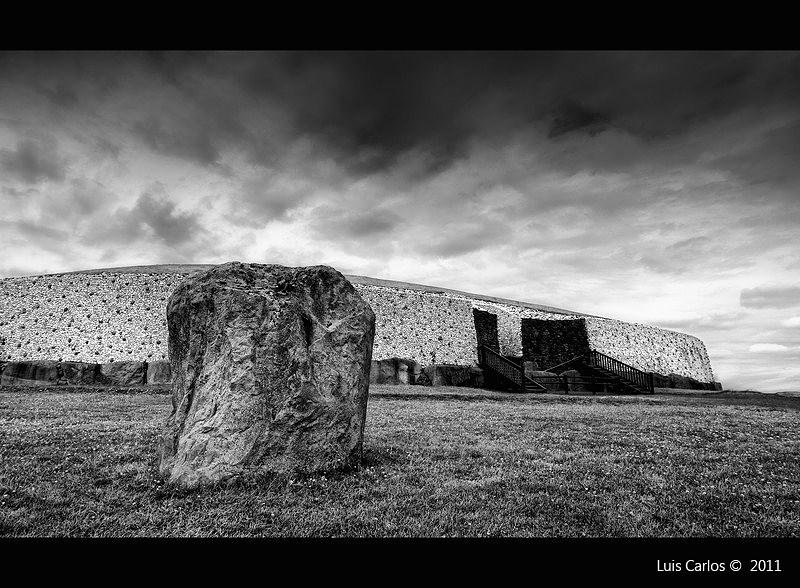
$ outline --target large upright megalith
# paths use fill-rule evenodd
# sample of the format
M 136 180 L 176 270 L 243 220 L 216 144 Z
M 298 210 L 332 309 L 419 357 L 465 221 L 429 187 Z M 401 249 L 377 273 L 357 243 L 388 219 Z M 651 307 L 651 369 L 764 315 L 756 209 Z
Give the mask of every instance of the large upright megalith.
M 169 299 L 167 308 L 168 344 L 172 375 L 172 410 L 162 436 L 160 470 L 172 482 L 185 487 L 225 480 L 249 471 L 306 472 L 335 468 L 355 462 L 360 456 L 366 412 L 375 318 L 373 311 L 341 273 L 327 266 L 291 268 L 278 265 L 246 264 L 232 261 L 182 281 Z

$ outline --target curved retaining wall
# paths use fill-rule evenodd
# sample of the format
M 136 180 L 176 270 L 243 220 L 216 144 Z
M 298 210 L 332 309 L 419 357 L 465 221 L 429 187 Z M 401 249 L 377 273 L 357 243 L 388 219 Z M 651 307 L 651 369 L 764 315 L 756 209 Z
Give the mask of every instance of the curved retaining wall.
M 700 339 L 686 334 L 661 329 L 647 325 L 626 323 L 616 320 L 584 316 L 590 347 L 639 369 L 665 375 L 676 374 L 693 378 L 702 382 L 713 382 L 714 377 L 705 345 Z
M 210 266 L 151 266 L 0 279 L 0 361 L 43 359 L 102 363 L 131 360 L 154 361 L 167 359 L 166 303 L 174 288 L 190 273 Z M 667 374 L 673 373 L 707 382 L 714 380 L 704 344 L 695 337 L 658 328 L 587 315 L 566 310 L 427 286 L 356 276 L 347 276 L 376 313 L 376 330 L 373 359 L 399 357 L 412 359 L 422 364 L 443 363 L 466 365 L 476 363 L 476 336 L 472 308 L 497 314 L 500 349 L 504 355 L 518 356 L 522 355 L 521 318 L 554 320 L 584 317 L 590 344 L 598 350 L 644 370 Z

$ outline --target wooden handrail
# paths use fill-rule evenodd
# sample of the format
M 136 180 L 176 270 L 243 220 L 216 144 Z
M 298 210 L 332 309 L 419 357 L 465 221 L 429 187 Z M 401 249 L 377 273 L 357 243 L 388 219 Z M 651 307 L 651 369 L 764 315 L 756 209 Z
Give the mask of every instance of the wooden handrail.
M 653 377 L 651 373 L 645 372 L 607 355 L 593 349 L 587 354 L 587 363 L 607 370 L 614 373 L 622 379 L 647 392 L 654 393 Z
M 478 345 L 478 355 L 479 363 L 490 368 L 516 385 L 524 390 L 527 383 L 545 391 L 548 389 L 539 383 L 525 376 L 524 368 L 504 357 L 492 348 L 485 345 Z
M 585 356 L 582 354 L 574 357 L 568 360 L 546 369 L 544 371 L 552 372 L 573 362 L 577 360 L 582 360 Z

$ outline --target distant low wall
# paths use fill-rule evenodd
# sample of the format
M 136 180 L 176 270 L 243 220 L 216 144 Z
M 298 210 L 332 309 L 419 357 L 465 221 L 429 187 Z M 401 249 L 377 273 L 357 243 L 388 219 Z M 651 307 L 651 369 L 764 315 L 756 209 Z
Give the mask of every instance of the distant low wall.
M 684 334 L 546 307 L 433 287 L 354 276 L 347 276 L 377 315 L 373 359 L 408 358 L 423 365 L 438 364 L 470 365 L 476 362 L 477 338 L 473 308 L 496 315 L 498 342 L 502 355 L 522 356 L 521 322 L 523 318 L 554 320 L 585 318 L 589 343 L 600 351 L 640 368 L 666 375 L 673 373 L 709 382 L 713 377 L 705 348 L 699 339 Z M 193 271 L 203 270 L 204 266 L 170 266 L 168 270 L 148 271 L 147 267 L 134 271 L 125 269 L 0 279 L 0 360 L 48 360 L 99 363 L 126 361 L 154 362 L 167 359 L 166 302 L 176 286 Z

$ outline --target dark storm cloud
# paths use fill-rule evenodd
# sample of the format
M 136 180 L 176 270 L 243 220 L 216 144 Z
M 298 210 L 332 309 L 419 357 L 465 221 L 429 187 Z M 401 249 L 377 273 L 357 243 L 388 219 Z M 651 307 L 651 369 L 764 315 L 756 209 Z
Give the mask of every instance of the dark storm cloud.
M 32 188 L 20 189 L 12 187 L 6 186 L 2 186 L 2 193 L 11 196 L 15 198 L 20 198 L 32 196 L 37 194 L 38 190 L 36 188 Z
M 673 138 L 708 120 L 719 119 L 755 104 L 763 110 L 779 104 L 796 111 L 800 88 L 800 57 L 797 53 L 693 52 L 375 52 L 72 53 L 56 54 L 7 54 L 0 58 L 0 73 L 26 79 L 58 105 L 90 109 L 116 91 L 149 83 L 170 93 L 171 110 L 163 111 L 163 102 L 137 104 L 143 115 L 130 122 L 138 135 L 154 151 L 195 160 L 204 165 L 215 164 L 226 145 L 246 150 L 255 163 L 273 165 L 294 141 L 306 137 L 318 156 L 331 158 L 357 176 L 373 175 L 393 167 L 403 155 L 412 152 L 425 153 L 424 168 L 415 170 L 422 178 L 442 170 L 466 155 L 473 140 L 498 144 L 514 134 L 538 128 L 555 141 L 571 135 L 601 136 L 608 128 L 649 141 Z M 792 136 L 774 138 L 776 147 Z M 632 146 L 631 157 L 641 150 Z
M 359 242 L 368 241 L 373 244 L 377 241 L 391 237 L 394 229 L 403 223 L 403 218 L 390 210 L 384 209 L 362 210 L 350 210 L 345 208 L 323 205 L 315 209 L 311 225 L 317 234 L 327 239 L 339 240 L 344 239 L 353 240 Z
M 771 129 L 753 140 L 751 144 L 731 155 L 720 158 L 713 163 L 718 167 L 728 170 L 750 184 L 758 184 L 769 183 L 771 187 L 796 186 L 800 181 L 800 168 L 797 164 L 800 160 L 800 120 L 795 120 L 783 126 Z M 797 202 L 797 191 L 792 191 L 785 194 L 791 200 Z
M 142 223 L 150 227 L 157 236 L 169 245 L 177 245 L 196 238 L 201 231 L 196 215 L 188 212 L 180 213 L 175 211 L 176 205 L 162 192 L 156 189 L 142 194 L 138 200 L 133 210 L 134 218 L 138 217 Z
M 401 220 L 399 216 L 389 211 L 373 211 L 350 216 L 337 225 L 337 226 L 347 234 L 358 238 L 389 234 L 399 224 Z
M 252 227 L 259 227 L 275 220 L 283 220 L 290 211 L 304 203 L 312 194 L 314 186 L 304 181 L 293 181 L 267 174 L 262 176 L 243 181 L 240 187 L 232 200 L 232 211 L 229 216 L 236 222 Z
M 742 307 L 763 309 L 764 308 L 786 308 L 800 305 L 800 286 L 779 287 L 765 286 L 742 290 L 740 296 L 740 303 Z
M 153 150 L 167 155 L 177 156 L 196 161 L 202 165 L 210 165 L 215 163 L 219 160 L 220 154 L 209 133 L 202 127 L 192 127 L 176 131 L 165 129 L 154 117 L 135 123 L 133 127 L 134 132 Z
M 39 91 L 49 99 L 56 106 L 67 109 L 76 106 L 79 102 L 76 92 L 63 83 L 56 83 L 53 88 L 47 87 L 39 88 Z
M 285 105 L 298 133 L 318 136 L 342 157 L 347 157 L 357 173 L 370 173 L 391 165 L 400 154 L 414 148 L 424 148 L 436 156 L 431 159 L 437 168 L 462 155 L 469 139 L 477 135 L 488 141 L 538 122 L 549 127 L 552 138 L 575 130 L 595 134 L 610 125 L 649 139 L 673 136 L 709 119 L 722 117 L 757 99 L 762 106 L 796 97 L 800 88 L 800 62 L 796 54 L 746 53 L 433 53 L 294 53 L 254 57 L 244 79 L 245 89 Z
M 433 59 L 423 53 L 284 53 L 253 60 L 244 80 L 244 89 L 283 107 L 295 132 L 301 135 L 311 135 L 322 141 L 336 158 L 360 174 L 372 173 L 392 165 L 400 154 L 413 148 L 422 147 L 431 154 L 431 167 L 435 168 L 458 154 L 468 133 L 467 121 L 463 119 L 465 106 L 476 93 L 480 93 L 485 81 L 470 74 L 466 63 L 445 53 Z
M 141 193 L 133 207 L 118 209 L 105 224 L 88 235 L 85 240 L 94 243 L 106 243 L 110 242 L 121 243 L 132 242 L 154 236 L 165 245 L 173 247 L 183 245 L 198 239 L 205 234 L 196 214 L 188 212 L 177 212 L 175 203 L 170 200 L 163 187 L 156 185 Z
M 66 165 L 63 159 L 59 154 L 55 144 L 44 140 L 23 139 L 18 142 L 15 150 L 4 149 L 0 150 L 0 168 L 9 175 L 25 183 L 32 184 L 47 180 L 60 181 L 64 179 L 66 171 Z
M 70 182 L 71 188 L 69 198 L 58 207 L 55 207 L 57 213 L 63 216 L 69 213 L 83 217 L 89 217 L 101 209 L 114 200 L 114 196 L 102 185 L 84 178 L 76 178 Z M 66 212 L 64 208 L 70 209 Z
M 19 233 L 25 236 L 36 240 L 41 243 L 43 241 L 54 243 L 62 243 L 69 234 L 65 231 L 45 226 L 39 223 L 21 220 L 12 222 L 6 221 L 2 221 L 5 226 L 16 228 Z
M 419 251 L 438 257 L 456 257 L 480 250 L 504 242 L 509 230 L 509 226 L 502 222 L 488 219 L 481 219 L 480 221 L 468 220 L 464 222 L 443 223 L 439 230 L 432 232 L 428 238 L 417 243 L 415 248 Z
M 607 116 L 601 113 L 591 111 L 571 101 L 567 101 L 558 109 L 554 113 L 554 119 L 547 137 L 553 138 L 569 132 L 580 130 L 592 136 L 604 131 L 607 127 L 609 120 Z

